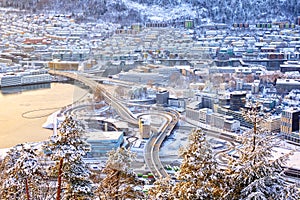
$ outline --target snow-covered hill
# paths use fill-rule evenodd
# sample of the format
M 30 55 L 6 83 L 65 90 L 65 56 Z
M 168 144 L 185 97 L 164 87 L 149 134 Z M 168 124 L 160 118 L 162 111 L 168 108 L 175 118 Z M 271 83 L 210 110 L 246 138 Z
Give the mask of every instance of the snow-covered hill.
M 213 0 L 151 0 L 153 1 L 145 0 L 17 0 L 7 0 L 5 6 L 11 6 L 36 12 L 54 11 L 60 13 L 72 13 L 84 19 L 92 20 L 96 19 L 127 24 L 134 22 L 142 22 L 150 20 L 162 21 L 186 18 L 197 18 L 201 21 L 209 21 L 229 23 L 237 22 L 247 22 L 251 23 L 255 22 L 278 21 L 287 21 L 294 22 L 295 18 L 300 15 L 300 0 Z

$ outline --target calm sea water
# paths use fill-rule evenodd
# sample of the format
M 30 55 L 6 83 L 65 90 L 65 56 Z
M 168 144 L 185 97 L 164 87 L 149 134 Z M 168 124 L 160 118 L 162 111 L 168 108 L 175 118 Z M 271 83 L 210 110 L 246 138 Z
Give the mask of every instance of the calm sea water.
M 62 83 L 52 83 L 47 85 L 47 84 L 35 86 L 31 86 L 31 88 L 22 88 L 24 91 L 20 91 L 21 88 L 6 88 L 0 91 L 0 148 L 5 148 L 13 146 L 20 143 L 42 141 L 48 139 L 52 132 L 53 131 L 42 128 L 43 123 L 46 121 L 48 115 L 56 111 L 60 108 L 68 105 L 77 100 L 86 97 L 87 91 L 75 85 Z

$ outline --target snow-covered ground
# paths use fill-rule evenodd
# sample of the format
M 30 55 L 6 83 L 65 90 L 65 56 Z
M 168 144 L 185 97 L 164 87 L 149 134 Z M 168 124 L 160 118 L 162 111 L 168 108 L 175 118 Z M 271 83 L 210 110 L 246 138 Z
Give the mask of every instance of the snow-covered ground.
M 2 160 L 6 155 L 6 154 L 9 150 L 9 148 L 4 148 L 6 149 L 0 149 L 0 160 Z
M 162 145 L 162 147 L 160 150 L 160 157 L 164 158 L 170 156 L 178 156 L 178 152 L 181 147 L 185 147 L 187 144 L 188 137 L 190 133 L 190 131 L 184 130 L 177 130 L 167 138 Z
M 287 161 L 286 165 L 285 165 L 286 167 L 295 169 L 300 170 L 300 147 L 283 142 L 282 142 L 280 147 L 274 147 L 273 155 L 274 159 L 278 158 L 278 157 L 282 156 L 291 152 L 293 152 L 293 153 L 289 158 Z M 299 170 L 299 174 L 300 176 L 300 172 Z

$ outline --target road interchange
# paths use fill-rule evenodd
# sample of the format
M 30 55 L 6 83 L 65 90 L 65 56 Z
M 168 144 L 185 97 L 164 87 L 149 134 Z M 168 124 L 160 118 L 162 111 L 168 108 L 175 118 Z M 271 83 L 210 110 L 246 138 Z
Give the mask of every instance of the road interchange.
M 173 110 L 167 109 L 169 110 L 159 110 L 149 114 L 157 115 L 158 114 L 162 116 L 166 119 L 157 132 L 153 133 L 145 146 L 144 153 L 144 157 L 146 164 L 151 172 L 155 178 L 162 178 L 168 176 L 160 160 L 159 155 L 159 150 L 162 144 L 166 137 L 170 135 L 172 131 L 175 127 L 179 119 L 179 113 Z M 131 124 L 138 125 L 138 118 L 120 101 L 109 92 L 106 90 L 104 85 L 97 82 L 77 73 L 72 72 L 58 71 L 50 70 L 49 73 L 56 76 L 63 76 L 75 80 L 79 81 L 91 88 L 94 93 L 98 93 L 100 92 L 103 96 L 106 102 L 112 106 L 116 110 L 120 117 L 126 121 Z

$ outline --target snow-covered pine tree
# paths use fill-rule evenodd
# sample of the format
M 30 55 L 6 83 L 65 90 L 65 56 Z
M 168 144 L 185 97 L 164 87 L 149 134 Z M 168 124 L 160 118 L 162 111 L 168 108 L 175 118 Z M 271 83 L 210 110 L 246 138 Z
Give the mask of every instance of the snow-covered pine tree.
M 100 183 L 96 193 L 99 199 L 111 200 L 124 199 L 144 199 L 144 195 L 142 191 L 142 181 L 138 180 L 136 175 L 133 172 L 131 168 L 131 164 L 136 156 L 129 150 L 122 147 L 115 150 L 113 150 L 108 153 L 109 156 L 106 165 L 102 171 L 106 176 Z
M 272 156 L 273 148 L 276 144 L 275 138 L 269 133 L 262 128 L 263 122 L 265 116 L 261 115 L 259 110 L 259 106 L 257 105 L 250 105 L 249 109 L 243 111 L 245 119 L 253 123 L 253 129 L 247 131 L 237 138 L 242 144 L 233 148 L 236 152 L 236 156 L 228 156 L 228 167 L 226 173 L 225 181 L 226 185 L 224 189 L 223 199 L 230 199 L 234 200 L 247 199 L 258 199 L 295 200 L 299 199 L 299 191 L 292 185 L 287 184 L 280 175 L 283 171 L 282 167 L 289 155 L 285 155 L 275 159 Z
M 53 135 L 50 139 L 45 145 L 44 148 L 46 152 L 50 152 L 49 154 L 54 162 L 55 160 L 55 166 L 51 167 L 52 176 L 57 176 L 57 189 L 56 200 L 65 199 L 91 199 L 93 195 L 92 187 L 92 183 L 89 178 L 90 172 L 86 165 L 83 161 L 83 157 L 86 153 L 90 151 L 90 145 L 85 141 L 81 124 L 71 116 L 67 116 L 59 128 L 57 135 Z
M 171 179 L 168 175 L 168 177 L 156 180 L 154 183 L 154 186 L 151 188 L 150 189 L 148 193 L 150 199 L 157 200 L 169 200 L 174 199 L 174 197 L 172 193 L 172 189 L 174 186 L 174 181 L 173 183 Z
M 20 144 L 10 149 L 4 159 L 1 166 L 1 186 L 0 193 L 1 199 L 37 199 L 41 199 L 41 192 L 40 185 L 44 185 L 42 184 L 44 173 L 39 161 L 37 150 L 34 145 L 28 144 Z
M 199 199 L 215 199 L 215 196 L 218 196 L 220 191 L 219 187 L 221 183 L 219 180 L 221 174 L 217 168 L 217 164 L 213 156 L 212 151 L 210 144 L 206 140 L 206 138 L 201 129 L 193 130 L 189 138 L 189 143 L 187 148 L 182 151 L 183 161 L 177 178 L 179 182 L 178 181 L 172 191 L 176 199 L 188 199 L 192 200 Z

